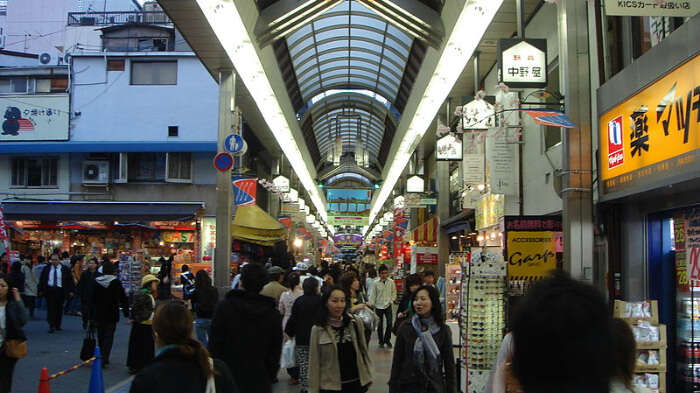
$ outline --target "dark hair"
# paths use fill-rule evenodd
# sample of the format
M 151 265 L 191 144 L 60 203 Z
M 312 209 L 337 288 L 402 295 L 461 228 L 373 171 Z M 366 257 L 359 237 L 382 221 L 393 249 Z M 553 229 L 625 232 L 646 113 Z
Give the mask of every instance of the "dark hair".
M 154 332 L 157 334 L 161 343 L 167 345 L 176 345 L 178 350 L 185 355 L 195 357 L 203 376 L 206 378 L 216 373 L 212 368 L 209 362 L 209 353 L 205 347 L 198 341 L 192 338 L 193 322 L 193 317 L 182 301 L 177 300 L 173 300 L 162 304 L 156 309 L 152 324 Z
M 302 284 L 304 295 L 317 295 L 318 293 L 318 289 L 319 285 L 318 280 L 312 277 L 308 277 L 310 278 L 306 278 Z
M 22 264 L 18 261 L 13 263 L 12 263 L 10 267 L 10 271 L 14 273 L 21 273 Z
M 66 259 L 70 258 L 70 256 L 68 252 L 67 251 L 63 251 L 63 252 L 60 256 L 61 259 Z
M 280 277 L 282 277 L 282 273 L 269 273 L 269 280 L 272 281 L 279 281 Z
M 184 272 L 185 272 L 189 271 L 189 266 L 185 264 L 184 263 L 181 267 L 181 271 Z
M 512 325 L 513 329 L 513 348 L 512 371 L 526 393 L 559 393 L 608 392 L 610 383 L 611 371 L 615 369 L 612 333 L 612 319 L 609 315 L 607 302 L 601 293 L 590 285 L 574 280 L 560 272 L 542 280 L 532 287 L 517 307 Z
M 312 266 L 308 268 L 308 273 L 313 276 L 317 276 L 319 275 L 318 270 L 316 266 Z
M 300 282 L 300 277 L 299 273 L 295 272 L 291 272 L 286 279 L 288 289 L 289 287 L 292 291 Z
M 380 265 L 378 269 L 379 273 L 381 273 L 385 271 L 388 271 L 388 267 L 385 265 Z
M 351 294 L 351 287 L 354 281 L 358 280 L 359 281 L 358 277 L 355 272 L 349 271 L 341 275 L 339 282 L 340 287 L 345 291 L 349 298 Z
M 422 280 L 420 276 L 420 275 L 414 273 L 407 276 L 405 280 L 405 291 L 406 293 L 410 293 L 409 287 L 417 285 L 420 286 L 422 285 Z
M 429 270 L 426 270 L 422 272 L 424 278 L 425 277 L 430 276 L 435 277 L 435 275 L 433 271 Z
M 370 266 L 367 271 L 367 275 L 371 278 L 376 278 L 377 276 L 377 270 L 372 266 Z M 381 272 L 381 269 L 380 270 Z
M 266 269 L 262 265 L 255 263 L 249 263 L 242 268 L 241 273 L 241 282 L 245 291 L 249 292 L 258 293 L 261 291 L 265 284 L 269 283 L 269 276 Z
M 40 264 L 45 262 L 46 260 L 46 259 L 43 255 L 39 255 L 37 258 L 37 263 Z
M 102 265 L 102 274 L 105 275 L 110 275 L 114 273 L 115 269 L 115 267 L 113 263 L 109 262 L 104 262 Z
M 422 285 L 416 292 L 411 295 L 411 302 L 414 308 L 415 307 L 415 298 L 420 291 L 423 290 L 427 291 L 431 302 L 431 314 L 436 324 L 443 325 L 444 321 L 442 311 L 442 307 L 440 301 L 440 292 L 433 286 Z M 414 309 L 413 310 L 414 314 L 417 314 Z
M 88 261 L 88 263 L 92 261 L 94 261 L 96 265 L 99 265 L 99 262 L 97 258 L 95 257 L 91 257 Z
M 321 261 L 320 265 L 322 269 L 323 270 L 324 270 L 328 269 L 329 265 L 328 261 L 324 261 L 326 260 L 322 261 Z
M 615 345 L 615 364 L 614 377 L 620 378 L 628 389 L 632 391 L 632 384 L 636 363 L 636 343 L 633 332 L 631 328 L 626 321 L 618 318 L 613 318 L 613 333 Z
M 8 280 L 7 274 L 0 272 L 0 280 L 4 280 L 8 286 L 8 291 L 6 295 L 7 300 L 8 302 L 12 299 L 10 291 L 12 287 L 11 283 Z
M 207 288 L 212 287 L 212 281 L 208 274 L 205 270 L 202 269 L 197 272 L 195 278 L 195 290 L 199 290 L 203 288 Z
M 329 312 L 327 304 L 330 298 L 331 294 L 335 291 L 341 291 L 345 295 L 346 305 L 349 300 L 349 294 L 340 286 L 335 285 L 327 291 L 322 294 L 321 301 L 321 307 L 319 307 L 318 312 L 317 319 L 315 325 L 323 327 L 328 326 Z M 348 313 L 348 309 L 346 306 L 344 313 L 343 320 L 346 324 L 350 318 Z

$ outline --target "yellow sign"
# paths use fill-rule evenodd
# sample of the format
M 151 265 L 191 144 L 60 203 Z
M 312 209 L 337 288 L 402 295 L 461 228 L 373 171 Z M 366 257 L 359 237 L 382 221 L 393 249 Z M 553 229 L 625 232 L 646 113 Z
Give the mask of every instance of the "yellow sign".
M 476 225 L 476 229 L 484 229 L 498 224 L 500 219 L 504 216 L 505 209 L 504 202 L 504 196 L 501 194 L 487 194 L 478 201 L 477 203 L 475 215 Z
M 700 57 L 696 56 L 650 86 L 604 114 L 600 118 L 600 168 L 604 193 L 620 191 L 666 178 L 671 174 L 676 175 L 682 171 L 693 171 L 700 162 Z
M 507 249 L 508 277 L 512 280 L 522 280 L 532 278 L 539 278 L 544 276 L 551 270 L 556 269 L 556 255 L 554 239 L 554 233 L 548 231 L 526 232 L 515 231 L 511 232 L 507 232 Z

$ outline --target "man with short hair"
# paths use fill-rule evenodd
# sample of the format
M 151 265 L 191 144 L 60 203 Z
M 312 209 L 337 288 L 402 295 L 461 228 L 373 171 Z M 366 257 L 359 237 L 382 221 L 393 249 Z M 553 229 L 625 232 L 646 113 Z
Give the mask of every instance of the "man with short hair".
M 225 361 L 232 373 L 242 392 L 270 393 L 279 368 L 282 346 L 282 318 L 276 307 L 274 299 L 259 294 L 268 280 L 268 273 L 261 264 L 251 263 L 242 268 L 239 289 L 230 290 L 223 301 L 219 304 L 213 317 L 209 347 L 212 357 Z
M 263 288 L 259 294 L 270 297 L 274 299 L 276 304 L 279 304 L 279 300 L 282 294 L 288 290 L 282 283 L 284 279 L 283 270 L 277 266 L 273 266 L 268 269 L 270 280 Z
M 50 258 L 50 265 L 43 269 L 39 283 L 39 291 L 47 300 L 47 321 L 49 325 L 49 333 L 62 330 L 61 327 L 64 301 L 66 297 L 71 298 L 75 291 L 73 279 L 70 269 L 62 264 L 57 253 L 53 253 Z
M 392 317 L 392 306 L 397 296 L 395 283 L 389 276 L 389 272 L 386 265 L 381 265 L 379 269 L 379 279 L 375 281 L 369 295 L 369 304 L 375 307 L 376 314 L 379 318 L 378 331 L 378 339 L 380 348 L 383 348 L 385 344 L 388 348 L 392 348 L 391 339 Z M 386 328 L 382 325 L 386 319 Z

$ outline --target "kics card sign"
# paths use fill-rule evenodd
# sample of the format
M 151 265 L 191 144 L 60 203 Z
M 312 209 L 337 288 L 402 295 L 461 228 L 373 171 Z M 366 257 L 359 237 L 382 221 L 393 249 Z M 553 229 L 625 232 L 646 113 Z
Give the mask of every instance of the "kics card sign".
M 653 84 L 604 114 L 600 118 L 600 173 L 603 184 L 602 190 L 603 194 L 634 190 L 648 185 L 661 186 L 674 183 L 674 178 L 697 171 L 700 166 L 700 57 L 696 56 L 660 79 Z

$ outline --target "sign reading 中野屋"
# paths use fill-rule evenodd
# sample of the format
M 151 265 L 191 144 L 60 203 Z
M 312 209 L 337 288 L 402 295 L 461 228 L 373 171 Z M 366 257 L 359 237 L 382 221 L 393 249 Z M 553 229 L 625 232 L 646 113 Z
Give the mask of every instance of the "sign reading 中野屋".
M 696 56 L 654 83 L 604 114 L 600 118 L 600 176 L 603 182 L 602 193 L 607 194 L 632 190 L 650 185 L 661 186 L 675 182 L 684 176 L 695 176 L 700 167 L 700 57 Z
M 700 1 L 694 0 L 667 0 L 663 1 L 641 0 L 605 0 L 605 13 L 609 16 L 661 16 L 684 17 L 691 17 L 700 12 Z
M 498 80 L 503 83 L 512 88 L 526 87 L 529 88 L 542 88 L 547 86 L 547 39 L 500 39 L 498 45 Z
M 337 225 L 364 226 L 369 225 L 369 213 L 372 194 L 370 189 L 327 189 L 326 200 L 327 198 L 328 224 L 333 225 Z
M 224 143 L 224 149 L 228 152 L 234 154 L 242 152 L 245 146 L 245 142 L 243 138 L 239 135 L 235 134 L 231 134 L 225 138 Z
M 2 121 L 2 130 L 0 134 L 0 142 L 29 141 L 60 141 L 69 139 L 69 98 L 65 93 L 58 95 L 40 95 L 6 96 L 0 97 L 0 113 L 4 114 Z

